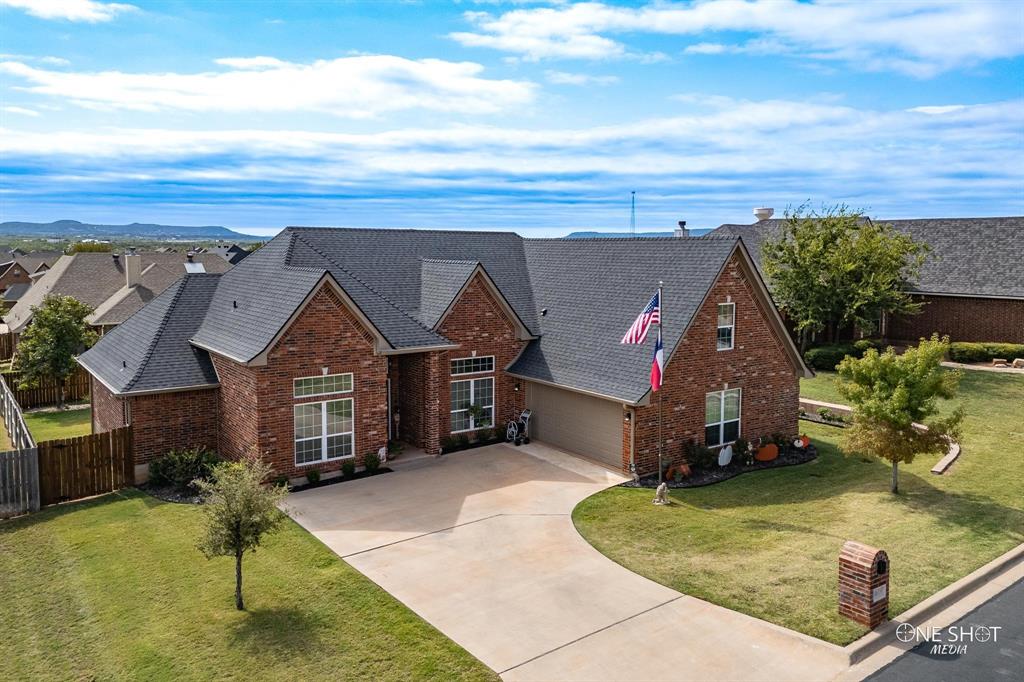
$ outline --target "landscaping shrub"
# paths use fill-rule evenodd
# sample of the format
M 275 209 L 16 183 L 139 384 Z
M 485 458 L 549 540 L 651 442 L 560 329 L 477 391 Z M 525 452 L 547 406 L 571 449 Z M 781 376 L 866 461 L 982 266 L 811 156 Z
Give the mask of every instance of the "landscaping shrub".
M 692 467 L 702 469 L 708 469 L 717 466 L 718 454 L 716 450 L 698 444 L 691 440 L 685 445 L 684 450 L 687 461 Z
M 356 465 L 353 459 L 343 461 L 341 466 L 341 470 L 343 477 L 347 478 L 352 477 L 355 473 Z
M 465 433 L 460 433 L 455 436 L 455 444 L 457 449 L 462 449 L 467 448 L 470 442 L 469 436 Z
M 307 472 L 306 476 L 307 482 L 311 485 L 316 485 L 320 480 L 321 476 L 319 470 L 312 469 Z
M 454 451 L 457 447 L 457 442 L 455 438 L 451 436 L 445 436 L 441 441 L 441 447 L 443 452 L 449 452 Z
M 278 487 L 288 487 L 288 478 L 282 475 L 274 478 L 273 484 Z
M 371 474 L 377 471 L 380 467 L 380 457 L 375 453 L 369 453 L 364 455 L 363 462 L 364 467 L 367 473 Z
M 149 466 L 149 479 L 152 484 L 159 487 L 172 487 L 183 494 L 197 491 L 192 482 L 198 479 L 208 480 L 214 467 L 220 460 L 217 453 L 198 447 L 178 450 L 171 450 L 165 455 L 152 461 Z
M 737 461 L 746 462 L 750 453 L 750 444 L 745 438 L 738 438 L 734 441 L 733 446 L 734 457 Z
M 862 339 L 854 342 L 844 342 L 824 345 L 812 348 L 805 352 L 804 358 L 808 365 L 815 369 L 830 371 L 835 370 L 836 366 L 848 355 L 858 358 L 862 357 L 868 349 L 873 348 L 880 349 L 882 344 L 878 339 Z
M 952 361 L 965 363 L 978 362 L 987 362 L 998 357 L 1011 361 L 1015 358 L 1024 357 L 1024 344 L 973 342 L 955 342 L 950 345 L 949 356 Z

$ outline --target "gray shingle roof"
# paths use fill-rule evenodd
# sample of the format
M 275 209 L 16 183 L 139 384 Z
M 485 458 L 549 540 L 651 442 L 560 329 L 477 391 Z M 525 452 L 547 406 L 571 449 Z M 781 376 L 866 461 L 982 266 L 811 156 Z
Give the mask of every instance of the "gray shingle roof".
M 538 311 L 548 310 L 540 319 L 540 338 L 532 342 L 509 370 L 516 374 L 631 402 L 639 400 L 649 389 L 649 374 L 656 334 L 651 332 L 643 349 L 619 344 L 621 338 L 656 290 L 660 279 L 664 281 L 663 323 L 665 353 L 669 355 L 736 246 L 735 238 L 639 239 L 524 240 L 528 267 Z
M 421 259 L 421 298 L 417 317 L 428 327 L 434 328 L 441 317 L 461 290 L 478 265 L 477 261 Z
M 2 298 L 6 301 L 14 302 L 20 299 L 31 287 L 33 283 L 15 283 L 8 286 L 8 287 L 4 292 Z
M 909 283 L 909 288 L 915 292 L 967 296 L 1024 298 L 1024 268 L 1020 268 L 1021 244 L 1024 240 L 1024 217 L 1013 217 L 936 219 L 876 220 L 887 223 L 916 240 L 930 245 L 932 249 L 917 281 Z M 784 221 L 773 219 L 747 225 L 725 224 L 713 231 L 714 236 L 741 236 L 757 265 L 761 267 L 761 244 L 765 237 L 775 232 Z
M 245 362 L 260 355 L 324 278 L 333 278 L 393 348 L 447 347 L 451 342 L 431 329 L 479 264 L 535 337 L 511 369 L 515 374 L 633 403 L 647 394 L 654 334 L 643 349 L 619 345 L 619 340 L 662 279 L 665 283 L 665 351 L 670 353 L 739 241 L 735 238 L 531 240 L 505 233 L 289 228 L 222 276 L 175 285 L 105 337 L 81 359 L 111 385 L 126 390 L 155 390 L 186 387 L 207 376 L 209 360 L 202 347 Z M 183 315 L 189 322 L 172 322 Z
M 189 344 L 189 340 L 202 323 L 221 274 L 188 274 L 182 276 L 126 321 L 103 336 L 101 340 L 79 358 L 79 362 L 111 389 L 119 393 L 146 392 L 217 384 L 217 378 L 208 353 Z

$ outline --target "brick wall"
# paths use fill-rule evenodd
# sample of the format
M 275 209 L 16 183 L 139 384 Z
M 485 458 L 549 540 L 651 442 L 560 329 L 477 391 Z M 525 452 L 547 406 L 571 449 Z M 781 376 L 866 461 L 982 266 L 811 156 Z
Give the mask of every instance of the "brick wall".
M 135 465 L 145 464 L 171 450 L 195 447 L 202 447 L 212 450 L 217 450 L 218 416 L 218 388 L 129 397 Z
M 398 387 L 397 398 L 394 405 L 399 415 L 399 438 L 403 441 L 420 448 L 425 448 L 424 414 L 426 375 L 426 353 L 417 353 L 392 357 L 392 365 L 397 367 L 397 375 L 392 374 L 392 383 Z
M 235 457 L 256 450 L 268 459 L 278 476 L 301 477 L 313 467 L 325 472 L 339 470 L 342 460 L 297 466 L 294 457 L 294 405 L 301 402 L 317 402 L 350 397 L 354 399 L 355 445 L 356 463 L 361 464 L 363 455 L 377 450 L 387 443 L 387 357 L 374 354 L 373 339 L 331 289 L 324 288 L 314 295 L 307 306 L 270 351 L 265 366 L 245 367 L 219 356 L 213 356 L 222 383 L 220 410 L 222 414 L 221 446 L 224 456 Z M 292 396 L 294 378 L 321 375 L 325 366 L 328 374 L 354 373 L 354 389 L 352 393 L 297 399 Z
M 468 357 L 475 351 L 477 356 L 495 355 L 495 424 L 503 424 L 522 409 L 523 393 L 513 391 L 517 380 L 505 374 L 503 369 L 515 359 L 526 343 L 516 339 L 516 325 L 508 316 L 485 282 L 479 273 L 469 284 L 439 328 L 440 333 L 460 346 L 459 350 L 440 353 L 439 414 L 439 428 L 442 439 L 450 433 L 450 359 Z M 472 375 L 473 378 L 487 375 Z
M 732 256 L 666 368 L 663 386 L 659 392 L 664 402 L 664 459 L 666 463 L 681 460 L 685 442 L 691 439 L 704 443 L 705 394 L 727 388 L 742 388 L 740 435 L 750 440 L 777 432 L 794 435 L 798 430 L 799 381 L 797 371 L 766 316 L 771 311 L 762 309 L 752 293 L 754 285 L 747 278 L 737 256 Z M 650 405 L 636 408 L 635 441 L 637 467 L 640 474 L 657 470 L 658 434 L 658 394 L 654 394 Z M 736 304 L 736 322 L 733 350 L 716 351 L 717 305 L 731 301 Z M 628 463 L 628 450 L 624 450 L 624 461 Z M 671 292 L 666 292 L 666 300 L 671 301 Z M 627 437 L 624 433 L 624 447 L 628 447 Z
M 91 413 L 92 433 L 103 433 L 125 425 L 124 401 L 116 396 L 94 377 L 90 376 L 90 392 L 92 409 Z
M 1009 300 L 937 296 L 915 296 L 914 300 L 925 303 L 920 315 L 893 317 L 888 320 L 886 337 L 894 341 L 915 341 L 922 337 L 927 338 L 934 332 L 950 336 L 953 341 L 975 341 L 1024 343 L 1024 300 Z

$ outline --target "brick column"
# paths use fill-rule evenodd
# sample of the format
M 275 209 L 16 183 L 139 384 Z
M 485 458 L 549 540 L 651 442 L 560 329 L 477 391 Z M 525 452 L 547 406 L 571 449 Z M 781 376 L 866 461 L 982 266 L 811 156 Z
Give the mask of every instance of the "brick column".
M 853 541 L 846 541 L 842 547 L 839 559 L 839 613 L 862 625 L 872 629 L 887 619 L 889 598 L 889 562 L 885 551 Z
M 427 454 L 437 456 L 441 454 L 440 441 L 440 390 L 447 390 L 447 386 L 441 386 L 442 373 L 441 368 L 441 352 L 425 353 L 424 364 L 424 378 L 423 431 L 424 449 Z

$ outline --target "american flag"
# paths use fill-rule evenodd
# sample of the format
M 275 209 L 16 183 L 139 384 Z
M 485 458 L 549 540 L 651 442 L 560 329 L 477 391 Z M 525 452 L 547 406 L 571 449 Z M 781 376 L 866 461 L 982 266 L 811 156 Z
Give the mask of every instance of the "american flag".
M 660 304 L 659 293 L 656 292 L 639 316 L 638 316 L 620 342 L 622 344 L 641 344 L 645 341 L 651 325 L 656 323 L 660 323 Z

